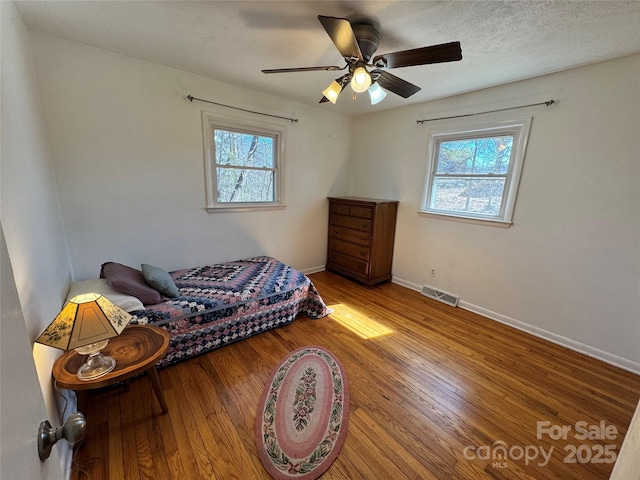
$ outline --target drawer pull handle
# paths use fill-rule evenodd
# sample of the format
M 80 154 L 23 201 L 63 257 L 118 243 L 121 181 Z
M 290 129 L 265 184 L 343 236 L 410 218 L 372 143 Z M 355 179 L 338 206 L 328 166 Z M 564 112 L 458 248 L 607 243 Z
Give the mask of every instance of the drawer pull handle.
M 367 238 L 365 237 L 360 237 L 360 239 L 362 242 L 366 242 L 367 240 Z
M 363 228 L 368 228 L 368 224 L 366 223 L 362 223 L 361 226 Z
M 335 243 L 330 246 L 335 249 L 336 247 L 337 249 L 337 243 L 336 245 Z
M 360 256 L 364 257 L 366 256 L 366 252 L 361 252 L 363 251 L 359 252 L 360 254 Z

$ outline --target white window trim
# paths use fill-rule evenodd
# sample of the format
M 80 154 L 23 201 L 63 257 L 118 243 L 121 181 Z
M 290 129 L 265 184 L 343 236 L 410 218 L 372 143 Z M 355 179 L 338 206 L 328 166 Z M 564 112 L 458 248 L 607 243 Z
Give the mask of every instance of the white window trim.
M 429 129 L 428 138 L 427 167 L 422 186 L 423 194 L 418 213 L 422 216 L 467 222 L 485 225 L 508 227 L 512 224 L 514 209 L 533 117 L 522 117 L 498 120 L 487 120 L 470 123 L 452 123 L 442 126 Z M 433 174 L 436 164 L 439 143 L 444 140 L 452 140 L 494 135 L 504 135 L 513 135 L 512 157 L 510 161 L 505 183 L 506 192 L 505 199 L 501 205 L 501 211 L 499 215 L 492 216 L 463 212 L 435 210 L 428 207 L 433 185 Z
M 286 208 L 285 195 L 285 155 L 286 127 L 282 125 L 255 121 L 242 118 L 230 117 L 203 111 L 202 117 L 204 144 L 206 201 L 205 209 L 209 213 L 220 213 L 273 210 L 279 210 Z M 276 170 L 274 190 L 276 201 L 272 202 L 253 202 L 219 203 L 217 199 L 217 193 L 213 132 L 215 128 L 227 129 L 247 133 L 274 137 L 276 142 Z

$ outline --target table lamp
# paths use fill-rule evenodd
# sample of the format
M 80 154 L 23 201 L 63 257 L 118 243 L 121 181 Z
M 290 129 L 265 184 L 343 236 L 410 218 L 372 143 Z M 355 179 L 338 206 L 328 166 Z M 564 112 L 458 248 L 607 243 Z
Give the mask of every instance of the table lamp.
M 100 352 L 108 343 L 109 338 L 118 336 L 130 321 L 132 316 L 103 296 L 95 293 L 87 293 L 73 298 L 66 303 L 58 315 L 36 340 L 36 342 L 66 351 L 74 349 L 81 355 L 88 355 L 87 361 L 78 369 L 77 376 L 80 380 L 86 381 L 101 377 L 114 369 L 116 364 L 115 360 L 111 357 L 103 356 Z

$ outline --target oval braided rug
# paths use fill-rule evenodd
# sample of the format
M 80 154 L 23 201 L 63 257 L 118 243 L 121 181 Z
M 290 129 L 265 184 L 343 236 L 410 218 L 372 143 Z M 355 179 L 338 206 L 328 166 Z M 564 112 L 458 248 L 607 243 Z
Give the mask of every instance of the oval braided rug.
M 309 480 L 316 479 L 328 469 L 339 453 L 347 433 L 348 415 L 348 384 L 343 367 L 333 354 L 322 347 L 308 346 L 292 352 L 274 369 L 262 395 L 256 415 L 255 430 L 258 451 L 263 464 L 272 477 L 279 480 L 290 479 Z

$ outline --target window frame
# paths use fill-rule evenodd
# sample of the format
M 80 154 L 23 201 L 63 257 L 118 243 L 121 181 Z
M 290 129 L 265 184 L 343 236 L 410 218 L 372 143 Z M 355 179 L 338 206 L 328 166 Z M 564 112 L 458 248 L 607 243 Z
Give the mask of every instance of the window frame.
M 259 211 L 281 209 L 286 207 L 284 186 L 285 184 L 284 173 L 285 157 L 286 127 L 283 125 L 227 116 L 204 111 L 202 113 L 204 144 L 206 203 L 205 209 L 209 213 L 222 213 L 246 211 Z M 216 129 L 251 135 L 258 135 L 264 137 L 270 137 L 274 139 L 274 165 L 273 169 L 274 175 L 274 201 L 264 202 L 219 202 L 217 192 L 217 170 L 218 164 L 216 164 L 214 133 Z M 255 168 L 247 167 L 252 170 L 266 170 L 263 168 Z
M 506 227 L 511 225 L 529 137 L 533 116 L 504 119 L 459 123 L 451 123 L 442 126 L 430 128 L 428 135 L 427 166 L 422 187 L 423 193 L 418 213 L 424 216 Z M 431 207 L 434 180 L 444 176 L 435 174 L 438 162 L 439 147 L 443 142 L 496 137 L 500 136 L 513 136 L 513 142 L 511 155 L 507 172 L 505 176 L 505 185 L 499 214 L 493 215 L 437 209 Z M 490 178 L 502 178 L 502 175 L 474 174 L 474 176 Z M 457 178 L 455 174 L 451 178 Z

